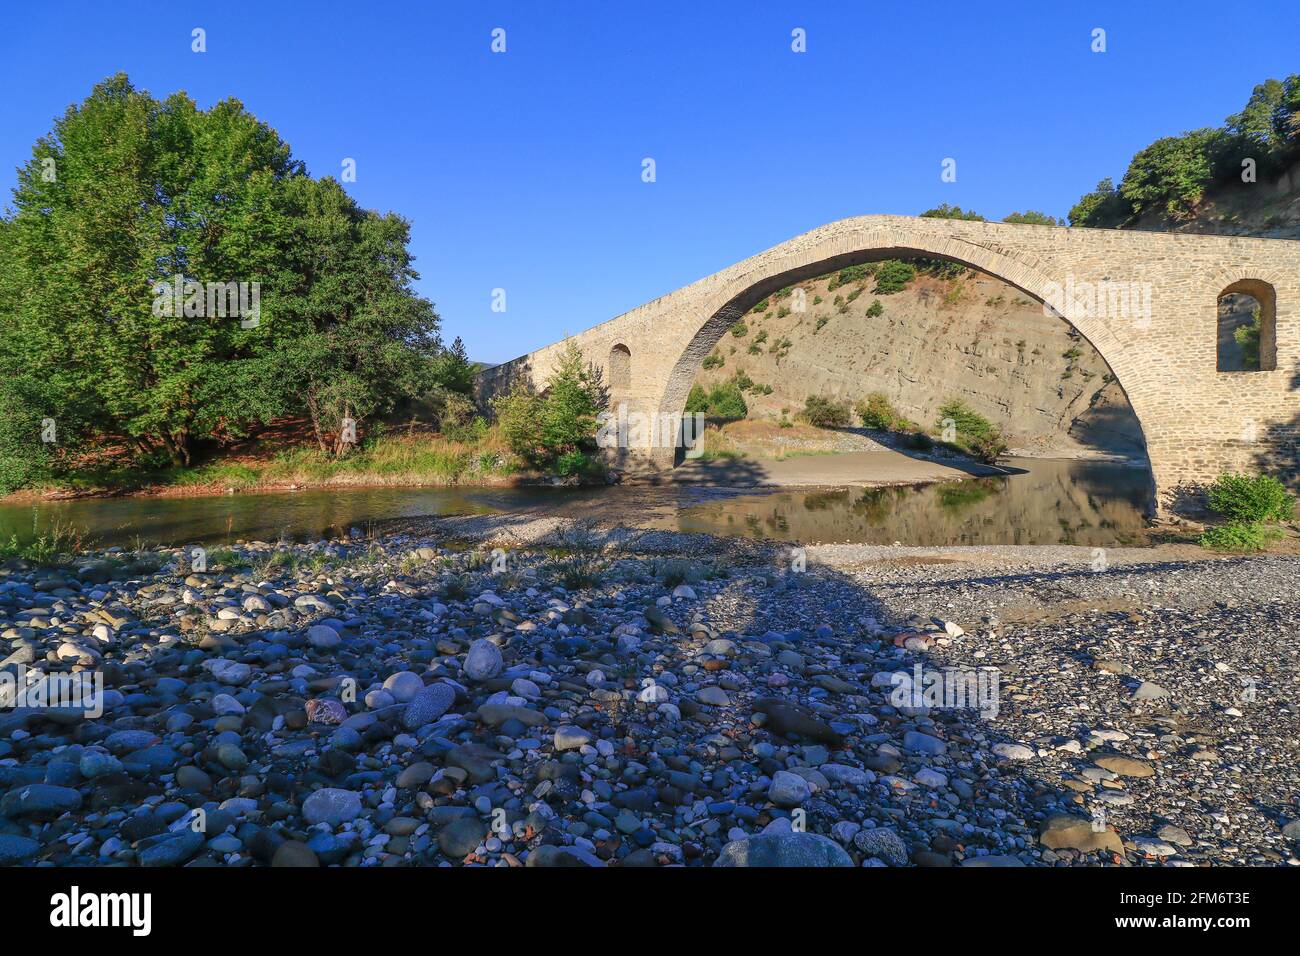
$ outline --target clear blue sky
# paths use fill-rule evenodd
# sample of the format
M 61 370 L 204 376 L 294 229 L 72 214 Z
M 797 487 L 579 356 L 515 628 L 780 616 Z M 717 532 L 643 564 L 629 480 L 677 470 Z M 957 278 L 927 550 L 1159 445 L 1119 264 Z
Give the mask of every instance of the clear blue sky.
M 5 91 L 0 129 L 0 185 L 6 206 L 17 168 L 55 117 L 119 69 L 157 96 L 184 89 L 204 107 L 232 95 L 280 132 L 314 175 L 339 175 L 344 156 L 356 158 L 358 179 L 347 187 L 362 204 L 410 218 L 421 291 L 436 303 L 447 339 L 461 334 L 473 358 L 497 362 L 595 324 L 823 222 L 865 213 L 914 214 L 946 200 L 994 217 L 1031 207 L 1060 216 L 1103 176 L 1120 177 L 1132 153 L 1159 136 L 1223 122 L 1264 78 L 1300 72 L 1300 3 L 1292 0 L 1250 2 L 899 2 L 472 2 L 150 2 L 8 3 L 0 17 L 0 75 Z M 490 31 L 506 29 L 507 53 L 490 53 Z M 207 53 L 190 52 L 193 27 L 207 30 Z M 940 182 L 940 162 L 957 159 L 957 183 Z M 1089 51 L 1094 27 L 1107 30 L 1107 53 Z M 807 30 L 807 54 L 790 51 L 794 27 Z M 642 158 L 657 162 L 657 183 L 641 182 Z M 489 309 L 496 286 L 508 292 L 504 315 Z

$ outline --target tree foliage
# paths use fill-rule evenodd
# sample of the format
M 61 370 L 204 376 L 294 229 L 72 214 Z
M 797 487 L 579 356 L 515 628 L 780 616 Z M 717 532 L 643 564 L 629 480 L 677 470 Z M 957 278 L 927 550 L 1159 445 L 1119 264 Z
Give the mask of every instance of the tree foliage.
M 920 214 L 924 218 L 936 218 L 975 221 L 985 221 L 985 217 L 971 210 L 964 210 L 960 207 L 949 203 L 941 203 L 941 204 Z
M 1270 79 L 1256 86 L 1242 110 L 1226 118 L 1224 126 L 1197 130 L 1156 140 L 1135 155 L 1117 188 L 1108 178 L 1079 200 L 1068 214 L 1071 225 L 1111 228 L 1123 225 L 1146 214 L 1177 221 L 1192 217 L 1208 186 L 1238 178 L 1250 167 L 1257 177 L 1277 172 L 1300 156 L 1300 75 L 1292 75 L 1283 80 Z
M 62 437 L 120 443 L 141 462 L 188 464 L 201 446 L 228 442 L 280 415 L 309 414 L 322 446 L 340 450 L 339 421 L 383 414 L 451 372 L 456 388 L 465 388 L 464 372 L 448 363 L 438 338 L 439 320 L 430 302 L 415 293 L 408 223 L 399 216 L 362 210 L 331 178 L 312 179 L 276 132 L 231 98 L 202 111 L 182 92 L 159 101 L 119 74 L 97 85 L 87 99 L 71 107 L 35 145 L 0 224 L 0 375 L 8 383 L 4 401 L 55 419 Z M 0 454 L 23 443 L 0 435 Z
M 1024 213 L 1014 212 L 1003 218 L 1004 223 L 1058 226 L 1066 225 L 1065 221 L 1041 212 L 1027 209 Z
M 575 342 L 569 340 L 565 344 L 540 395 L 528 383 L 520 381 L 507 393 L 493 400 L 493 407 L 503 437 L 512 451 L 534 466 L 541 467 L 572 461 L 594 449 L 598 415 L 609 404 L 600 371 L 585 361 L 583 354 Z M 562 467 L 561 472 L 568 473 L 573 469 Z

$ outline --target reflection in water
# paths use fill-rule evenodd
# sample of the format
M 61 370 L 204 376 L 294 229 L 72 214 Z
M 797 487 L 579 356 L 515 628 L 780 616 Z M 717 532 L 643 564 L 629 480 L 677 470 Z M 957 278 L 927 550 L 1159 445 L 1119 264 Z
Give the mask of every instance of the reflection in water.
M 921 545 L 1048 544 L 1104 546 L 1142 542 L 1146 528 L 1144 514 L 1148 501 L 1148 476 L 1146 470 L 1113 463 L 1033 460 L 1015 463 L 1025 474 L 912 487 L 866 488 L 780 492 L 731 498 L 682 510 L 678 521 L 682 530 L 819 543 L 838 542 Z
M 34 521 L 41 527 L 57 522 L 86 532 L 93 543 L 103 545 L 222 543 L 238 540 L 305 540 L 345 533 L 347 529 L 385 518 L 484 512 L 494 510 L 457 489 L 372 488 L 202 497 L 82 499 L 42 502 L 34 506 L 0 505 L 0 535 L 7 539 L 10 534 L 30 535 Z
M 58 522 L 86 532 L 96 545 L 220 543 L 238 540 L 317 539 L 383 519 L 502 511 L 585 517 L 640 526 L 815 543 L 836 542 L 924 545 L 961 544 L 1071 544 L 1105 546 L 1141 541 L 1148 490 L 1148 471 L 1111 463 L 1021 459 L 1011 464 L 1024 473 L 926 486 L 775 491 L 692 487 L 528 488 L 509 489 L 399 488 L 319 489 L 301 492 L 165 499 L 137 498 L 63 500 L 27 505 L 0 505 L 0 537 L 31 535 L 32 529 Z

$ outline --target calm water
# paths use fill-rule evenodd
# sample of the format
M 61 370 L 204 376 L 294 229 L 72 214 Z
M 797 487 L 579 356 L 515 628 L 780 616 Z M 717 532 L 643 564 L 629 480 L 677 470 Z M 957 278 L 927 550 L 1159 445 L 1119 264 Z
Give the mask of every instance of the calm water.
M 768 495 L 735 497 L 681 510 L 677 526 L 682 530 L 819 543 L 838 542 L 919 545 L 1058 544 L 1105 546 L 1141 543 L 1147 531 L 1145 513 L 1149 496 L 1149 476 L 1145 469 L 1110 463 L 1020 459 L 1007 464 L 1023 474 L 910 487 L 778 491 Z
M 720 488 L 624 487 L 577 489 L 420 489 L 400 488 L 346 489 L 174 499 L 118 498 L 42 502 L 34 506 L 0 505 L 0 536 L 26 535 L 55 521 L 84 530 L 99 545 L 219 543 L 237 540 L 318 539 L 387 518 L 519 511 L 584 516 L 651 527 L 818 543 L 845 541 L 882 544 L 1071 544 L 1105 546 L 1141 541 L 1149 480 L 1146 470 L 1110 463 L 1018 459 L 1008 464 L 1019 474 L 912 488 L 844 489 L 755 492 Z

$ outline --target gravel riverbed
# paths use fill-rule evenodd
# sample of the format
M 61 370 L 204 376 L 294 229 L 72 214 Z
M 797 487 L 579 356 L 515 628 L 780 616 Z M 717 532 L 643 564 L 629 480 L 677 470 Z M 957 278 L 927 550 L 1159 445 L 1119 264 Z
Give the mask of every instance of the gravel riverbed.
M 1300 864 L 1298 558 L 1289 555 L 1193 562 L 1142 549 L 1097 555 L 1088 549 L 897 549 L 834 545 L 808 549 L 662 532 L 599 531 L 562 521 L 479 517 L 394 524 L 375 537 L 299 545 L 248 543 L 209 552 L 200 571 L 187 551 L 101 552 L 52 569 L 11 562 L 0 570 L 0 864 L 195 866 L 651 866 L 682 865 L 987 866 Z M 103 682 L 90 701 L 14 699 L 28 680 Z

